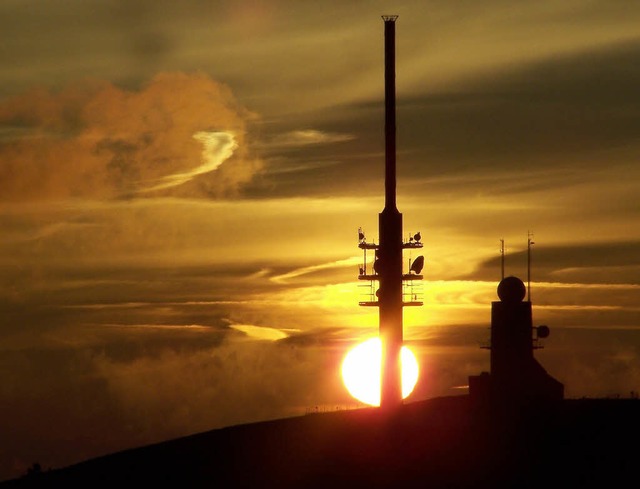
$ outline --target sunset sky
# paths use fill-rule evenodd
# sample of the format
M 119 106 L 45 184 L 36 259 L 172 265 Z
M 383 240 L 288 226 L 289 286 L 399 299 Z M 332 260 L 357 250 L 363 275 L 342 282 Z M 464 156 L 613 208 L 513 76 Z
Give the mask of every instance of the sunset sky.
M 424 245 L 423 308 L 405 308 L 405 338 L 420 362 L 421 375 L 411 400 L 466 393 L 467 377 L 487 370 L 490 309 L 500 277 L 500 238 L 506 241 L 506 273 L 526 279 L 527 232 L 533 233 L 531 291 L 535 325 L 548 324 L 552 333 L 536 356 L 549 373 L 565 384 L 566 397 L 628 395 L 640 385 L 640 3 L 614 0 L 516 1 L 426 0 L 407 1 L 181 0 L 5 0 L 0 3 L 0 251 L 0 480 L 21 475 L 34 461 L 54 468 L 106 453 L 233 424 L 304 414 L 308 410 L 356 406 L 339 379 L 340 362 L 350 347 L 377 333 L 377 309 L 360 307 L 358 228 L 374 241 L 383 200 L 383 14 L 396 14 L 398 161 L 398 209 L 403 213 L 406 238 L 420 230 Z

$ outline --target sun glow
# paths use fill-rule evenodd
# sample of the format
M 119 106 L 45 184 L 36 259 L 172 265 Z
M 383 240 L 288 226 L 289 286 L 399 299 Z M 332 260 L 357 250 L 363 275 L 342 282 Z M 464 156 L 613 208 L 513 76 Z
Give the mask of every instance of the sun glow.
M 380 406 L 381 343 L 379 338 L 372 338 L 352 348 L 345 357 L 342 364 L 342 375 L 344 384 L 351 395 L 363 403 L 374 406 Z M 414 390 L 419 374 L 419 367 L 415 356 L 409 348 L 403 346 L 401 350 L 402 382 L 402 397 L 406 398 Z

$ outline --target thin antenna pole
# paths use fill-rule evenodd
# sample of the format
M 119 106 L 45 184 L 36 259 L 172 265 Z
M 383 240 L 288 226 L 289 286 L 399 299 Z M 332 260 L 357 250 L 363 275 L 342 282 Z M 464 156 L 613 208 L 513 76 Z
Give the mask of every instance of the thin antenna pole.
M 501 280 L 505 279 L 504 278 L 505 270 L 505 256 L 504 239 L 502 238 L 500 239 L 501 245 L 501 250 L 500 248 L 501 256 Z
M 395 56 L 395 22 L 398 16 L 396 15 L 383 15 L 385 34 L 385 50 L 384 54 L 385 58 L 385 208 L 396 209 L 396 101 Z
M 528 296 L 527 299 L 530 303 L 531 299 L 531 292 L 530 294 L 531 288 L 530 284 L 531 270 L 531 245 L 536 244 L 532 239 L 534 234 L 529 231 L 527 233 L 527 292 Z

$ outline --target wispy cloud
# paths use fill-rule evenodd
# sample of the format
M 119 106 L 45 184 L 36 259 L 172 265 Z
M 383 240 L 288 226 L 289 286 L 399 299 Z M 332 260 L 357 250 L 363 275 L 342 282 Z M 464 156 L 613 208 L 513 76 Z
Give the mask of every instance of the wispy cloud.
M 272 341 L 277 341 L 289 337 L 289 334 L 282 330 L 274 328 L 244 324 L 231 324 L 230 327 L 245 334 L 252 339 Z
M 296 130 L 284 133 L 273 137 L 271 140 L 264 144 L 265 147 L 289 148 L 302 147 L 312 145 L 329 144 L 349 141 L 355 139 L 354 135 L 342 133 L 328 132 L 312 129 L 306 129 L 304 130 Z
M 203 145 L 202 157 L 203 163 L 197 167 L 189 171 L 178 173 L 161 178 L 161 183 L 145 189 L 140 192 L 147 192 L 169 188 L 184 184 L 199 175 L 212 172 L 218 169 L 222 163 L 231 157 L 238 145 L 233 134 L 225 132 L 214 132 L 200 131 L 193 135 L 193 138 L 201 142 Z
M 287 283 L 288 280 L 304 275 L 316 272 L 330 269 L 354 266 L 362 263 L 362 258 L 358 257 L 351 257 L 346 259 L 315 265 L 299 268 L 283 274 L 271 277 L 271 281 L 278 283 Z

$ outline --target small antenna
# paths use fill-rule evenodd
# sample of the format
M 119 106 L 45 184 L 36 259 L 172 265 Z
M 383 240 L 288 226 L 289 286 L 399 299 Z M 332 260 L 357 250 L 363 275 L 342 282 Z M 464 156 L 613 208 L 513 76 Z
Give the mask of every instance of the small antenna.
M 502 238 L 500 239 L 501 245 L 501 250 L 500 248 L 501 258 L 501 280 L 505 279 L 504 278 L 505 270 L 505 254 L 504 239 Z
M 535 244 L 533 240 L 533 234 L 529 230 L 527 233 L 527 292 L 528 296 L 527 299 L 530 303 L 531 297 L 530 291 L 531 289 L 530 285 L 531 269 L 531 246 Z

